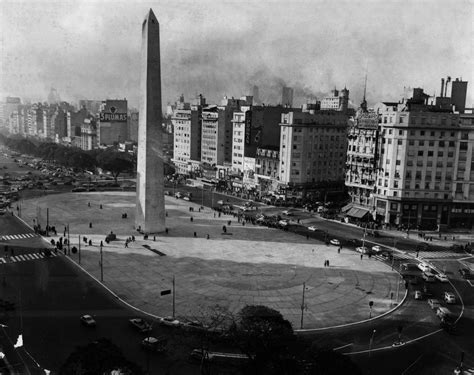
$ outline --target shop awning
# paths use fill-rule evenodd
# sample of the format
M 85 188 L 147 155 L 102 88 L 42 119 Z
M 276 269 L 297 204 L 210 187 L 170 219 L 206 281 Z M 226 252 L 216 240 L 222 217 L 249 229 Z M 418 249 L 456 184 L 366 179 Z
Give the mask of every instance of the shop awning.
M 354 204 L 350 203 L 341 208 L 341 212 L 345 213 L 346 212 L 350 210 L 353 206 L 353 205 Z
M 370 212 L 366 209 L 353 207 L 347 213 L 347 215 L 353 217 L 361 219 Z

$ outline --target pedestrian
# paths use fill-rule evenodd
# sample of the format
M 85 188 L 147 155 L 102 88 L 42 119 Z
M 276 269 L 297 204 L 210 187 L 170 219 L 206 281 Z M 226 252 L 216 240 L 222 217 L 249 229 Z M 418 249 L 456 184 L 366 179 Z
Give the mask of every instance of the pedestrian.
M 92 246 L 92 241 L 93 240 L 89 239 L 89 246 Z
M 197 232 L 194 232 L 194 237 L 197 237 Z
M 208 233 L 206 237 L 209 241 L 210 238 L 210 235 Z
M 100 205 L 100 209 L 103 209 L 103 207 L 101 203 Z
M 168 234 L 168 228 L 165 228 L 165 233 Z
M 103 247 L 103 241 L 101 239 L 100 243 L 100 247 Z
M 328 259 L 327 261 L 327 267 L 331 266 L 330 265 L 330 263 Z
M 324 262 L 324 267 L 326 267 L 326 259 Z
M 216 213 L 214 211 L 213 217 L 215 218 L 216 217 Z
M 363 258 L 363 254 L 361 254 L 360 257 L 361 261 Z
M 231 220 L 228 221 L 228 226 L 232 225 L 231 224 Z
M 339 247 L 338 250 L 338 255 L 341 251 L 341 247 Z
M 92 228 L 92 222 L 89 223 L 89 228 Z
M 191 215 L 190 220 L 192 223 L 193 221 L 193 217 Z
M 88 203 L 88 207 L 91 207 L 91 205 L 89 201 Z
M 314 249 L 312 249 L 312 253 L 314 253 Z
M 153 241 L 156 241 L 156 236 L 154 234 L 153 238 Z
M 135 240 L 135 238 L 133 234 L 131 237 L 132 242 L 136 241 Z
M 125 242 L 125 248 L 128 248 L 128 238 Z

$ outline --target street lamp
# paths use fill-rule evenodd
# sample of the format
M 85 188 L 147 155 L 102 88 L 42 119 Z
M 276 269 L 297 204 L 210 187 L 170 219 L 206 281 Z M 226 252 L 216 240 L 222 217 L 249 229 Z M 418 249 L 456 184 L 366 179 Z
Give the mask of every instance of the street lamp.
M 101 278 L 101 282 L 103 282 L 103 247 L 101 244 L 100 249 L 100 262 Z
M 376 332 L 376 330 L 374 329 L 371 336 L 369 343 L 369 357 L 371 356 L 371 352 L 374 338 L 374 336 Z
M 301 311 L 301 316 L 300 329 L 303 329 L 304 314 L 304 310 L 307 309 L 307 305 L 305 303 L 305 289 L 306 291 L 305 281 L 303 284 L 302 296 Z

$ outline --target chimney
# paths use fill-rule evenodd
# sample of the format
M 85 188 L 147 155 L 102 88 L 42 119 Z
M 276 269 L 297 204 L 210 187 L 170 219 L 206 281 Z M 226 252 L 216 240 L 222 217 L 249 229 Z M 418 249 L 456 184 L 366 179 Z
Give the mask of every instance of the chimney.
M 441 90 L 440 97 L 443 97 L 444 87 L 444 78 L 441 78 Z
M 448 83 L 451 82 L 451 78 L 449 75 L 446 80 L 446 84 L 445 89 L 444 97 L 447 97 L 447 93 Z

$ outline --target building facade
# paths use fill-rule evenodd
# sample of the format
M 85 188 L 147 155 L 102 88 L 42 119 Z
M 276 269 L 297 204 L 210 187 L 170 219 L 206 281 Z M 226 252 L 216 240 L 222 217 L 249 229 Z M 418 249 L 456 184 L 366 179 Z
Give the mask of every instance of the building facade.
M 310 188 L 319 184 L 339 183 L 343 185 L 347 145 L 347 135 L 348 119 L 345 113 L 334 111 L 322 111 L 306 112 L 290 112 L 282 115 L 281 123 L 280 154 L 280 181 L 288 186 L 304 188 Z
M 336 89 L 332 90 L 330 94 L 326 97 L 322 99 L 320 104 L 321 110 L 333 110 L 346 112 L 348 108 L 349 100 L 349 90 L 345 88 L 340 91 Z
M 127 100 L 113 99 L 115 100 L 107 100 L 103 102 L 100 109 L 98 127 L 98 134 L 99 144 L 102 145 L 108 146 L 128 140 L 128 119 Z M 78 128 L 74 132 L 74 136 L 80 136 L 81 132 L 81 127 L 85 117 L 80 117 L 79 115 L 75 115 L 72 120 L 74 128 Z M 88 111 L 84 108 L 77 112 L 88 114 Z

